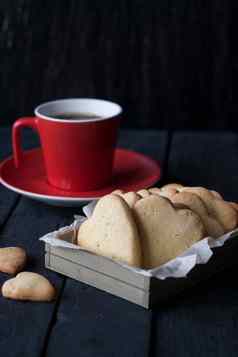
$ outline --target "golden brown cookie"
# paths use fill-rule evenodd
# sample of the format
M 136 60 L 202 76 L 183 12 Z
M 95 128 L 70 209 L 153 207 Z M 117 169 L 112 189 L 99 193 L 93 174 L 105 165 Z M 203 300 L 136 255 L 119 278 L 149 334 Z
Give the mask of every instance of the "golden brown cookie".
M 180 191 L 184 186 L 178 183 L 170 183 L 165 185 L 160 189 L 164 190 L 172 188 L 178 190 L 176 191 Z
M 124 191 L 120 190 L 121 189 L 117 189 L 112 192 L 110 193 L 112 194 L 116 194 L 120 195 L 124 194 Z
M 0 248 L 0 271 L 6 273 L 10 274 L 14 274 L 14 275 L 23 269 L 26 263 L 27 257 L 25 250 L 19 247 L 9 247 L 5 248 Z
M 198 241 L 204 237 L 205 231 L 204 226 L 199 216 L 195 213 L 188 209 L 175 209 L 171 202 L 167 199 L 156 195 L 152 195 L 137 202 L 133 209 L 135 218 L 139 229 L 142 245 L 144 260 L 144 264 L 145 268 L 154 268 L 174 258 L 182 253 L 194 243 Z
M 204 203 L 207 209 L 209 214 L 217 220 L 224 228 L 225 232 L 228 232 L 232 230 L 237 227 L 238 221 L 237 214 L 235 210 L 230 204 L 223 200 L 214 197 L 213 193 L 206 189 L 202 187 L 184 187 L 181 192 L 190 192 L 194 193 L 200 197 Z
M 137 201 L 141 199 L 141 196 L 135 192 L 131 192 L 133 191 L 129 192 L 119 195 L 126 201 L 126 202 L 129 206 L 130 207 L 132 208 Z
M 116 192 L 116 191 L 112 194 L 115 194 L 123 198 L 129 206 L 129 207 L 133 207 L 136 202 L 140 199 L 141 199 L 141 196 L 135 192 L 131 191 L 126 193 Z M 118 189 L 117 191 L 119 191 Z
M 194 212 L 199 215 L 205 227 L 208 236 L 210 236 L 216 238 L 221 236 L 225 233 L 224 229 L 220 223 L 214 218 L 210 216 L 206 207 L 201 198 L 197 195 L 193 193 L 184 191 L 176 194 L 171 198 L 171 200 L 174 204 L 179 205 L 177 204 L 182 204 L 186 206 Z
M 238 204 L 235 202 L 228 202 L 237 212 L 238 214 Z
M 210 191 L 213 195 L 215 198 L 219 199 L 223 199 L 223 198 L 220 193 L 214 190 L 210 190 Z
M 56 290 L 52 285 L 46 278 L 41 275 L 35 273 L 27 272 L 21 272 L 15 277 L 6 281 L 2 287 L 2 295 L 7 298 L 19 300 L 44 301 L 49 301 L 53 300 L 56 296 Z
M 137 227 L 131 210 L 125 200 L 119 196 L 110 194 L 101 198 L 98 202 L 91 217 L 87 220 L 83 222 L 78 231 L 78 244 L 82 247 L 94 253 L 126 263 L 133 266 L 141 266 L 141 247 Z
M 164 197 L 170 198 L 174 196 L 173 195 L 179 192 L 183 187 L 183 186 L 177 183 L 173 183 L 165 185 L 164 185 L 161 189 L 160 195 Z
M 149 196 L 150 194 L 149 190 L 145 189 L 143 189 L 136 192 L 138 193 L 136 194 L 141 195 L 139 196 L 143 198 Z
M 161 191 L 161 189 L 157 187 L 153 187 L 148 189 L 151 194 L 155 194 L 160 195 Z

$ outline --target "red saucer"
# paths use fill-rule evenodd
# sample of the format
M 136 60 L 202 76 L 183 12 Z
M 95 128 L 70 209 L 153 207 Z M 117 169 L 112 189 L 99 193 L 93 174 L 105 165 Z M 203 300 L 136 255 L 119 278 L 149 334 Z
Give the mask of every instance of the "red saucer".
M 123 149 L 117 149 L 115 154 L 114 173 L 111 184 L 99 190 L 84 192 L 74 192 L 64 191 L 53 187 L 48 184 L 45 171 L 41 149 L 39 148 L 24 152 L 24 158 L 22 166 L 16 170 L 12 157 L 5 159 L 0 166 L 0 182 L 8 188 L 18 193 L 52 204 L 68 206 L 77 205 L 100 197 L 118 188 L 127 191 L 136 191 L 140 189 L 148 187 L 156 183 L 160 178 L 161 174 L 159 164 L 150 158 L 137 152 Z

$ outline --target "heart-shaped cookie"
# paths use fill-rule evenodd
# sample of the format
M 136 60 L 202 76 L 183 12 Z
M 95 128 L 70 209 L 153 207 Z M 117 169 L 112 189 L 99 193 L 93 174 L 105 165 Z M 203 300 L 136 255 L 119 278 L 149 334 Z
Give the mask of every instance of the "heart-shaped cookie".
M 215 198 L 223 200 L 223 199 L 222 195 L 218 192 L 214 190 L 210 190 L 210 191 L 213 195 Z
M 208 236 L 215 238 L 222 236 L 225 232 L 224 228 L 222 226 L 214 217 L 210 216 L 206 207 L 202 200 L 199 196 L 195 194 L 190 192 L 182 191 L 172 196 L 171 199 L 172 203 L 176 205 L 178 208 L 178 204 L 181 204 L 186 206 L 194 212 L 199 215 L 205 227 Z
M 155 194 L 160 195 L 161 191 L 161 189 L 157 187 L 151 187 L 150 189 L 149 187 L 149 191 L 151 194 Z
M 135 192 L 131 191 L 126 193 L 121 192 L 117 192 L 120 190 L 116 191 L 114 191 L 113 194 L 115 194 L 123 198 L 129 206 L 129 207 L 133 207 L 136 202 L 140 199 L 141 199 L 141 196 L 139 195 Z
M 175 194 L 180 192 L 185 188 L 183 185 L 176 183 L 171 183 L 163 186 L 160 190 L 160 195 L 165 197 L 170 198 Z M 216 192 L 218 191 L 210 190 L 210 191 L 208 190 L 212 195 L 215 198 L 219 199 L 223 199 L 223 198 L 220 193 Z M 195 187 L 198 188 L 200 187 Z M 159 192 L 154 192 L 157 193 Z M 186 188 L 188 188 L 187 186 Z
M 27 257 L 25 250 L 19 247 L 7 247 L 5 248 L 0 248 L 0 271 L 6 273 L 11 274 L 15 274 L 22 270 L 26 263 Z
M 141 196 L 139 197 L 145 198 L 143 197 L 148 197 L 150 195 L 150 191 L 146 189 L 142 189 L 138 191 L 137 190 L 137 194 Z
M 148 197 L 142 199 L 136 203 L 133 209 L 135 218 L 139 229 L 141 239 L 144 262 L 143 264 L 145 268 L 152 268 L 157 267 L 178 256 L 193 244 L 203 238 L 205 233 L 204 226 L 199 216 L 195 213 L 188 209 L 176 209 L 168 199 L 153 194 Z
M 111 194 L 115 194 L 120 195 L 124 194 L 124 191 L 120 190 L 121 189 L 117 189 L 113 191 L 112 190 Z
M 170 198 L 174 196 L 173 195 L 179 192 L 183 187 L 181 184 L 175 183 L 169 183 L 171 184 L 164 185 L 161 189 L 160 195 L 164 197 Z
M 212 192 L 202 187 L 184 187 L 181 192 L 187 191 L 185 192 L 190 192 L 194 193 L 200 197 L 206 206 L 209 214 L 215 218 L 224 228 L 226 233 L 232 230 L 236 227 L 238 223 L 238 219 L 236 211 L 229 203 L 220 198 L 216 198 Z
M 235 202 L 228 202 L 236 211 L 238 214 L 238 204 Z
M 41 275 L 35 273 L 29 272 L 21 272 L 14 278 L 8 280 L 3 284 L 2 289 L 2 295 L 7 298 L 19 300 L 44 301 L 50 301 L 54 299 L 56 295 L 56 290 L 52 285 L 46 278 Z
M 89 251 L 126 263 L 129 265 L 140 267 L 141 265 L 141 247 L 136 224 L 134 220 L 132 212 L 130 208 L 123 198 L 113 194 L 102 197 L 98 202 L 91 217 L 87 220 L 83 222 L 78 231 L 78 244 Z

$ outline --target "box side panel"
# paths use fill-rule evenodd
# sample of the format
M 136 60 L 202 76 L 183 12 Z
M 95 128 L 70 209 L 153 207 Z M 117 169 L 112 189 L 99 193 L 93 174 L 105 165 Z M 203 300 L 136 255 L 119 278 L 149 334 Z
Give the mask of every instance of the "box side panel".
M 78 264 L 72 262 L 64 259 L 62 257 L 56 256 L 52 254 L 48 258 L 49 253 L 46 253 L 46 266 L 50 269 L 72 278 L 97 288 L 105 291 L 139 305 L 148 308 L 149 300 L 149 296 L 148 292 L 144 291 L 117 279 L 111 277 L 87 268 Z
M 85 251 L 79 250 L 67 249 L 46 245 L 46 251 L 56 256 L 61 257 L 67 260 L 93 270 L 120 280 L 126 283 L 147 291 L 149 290 L 149 284 L 150 278 L 136 273 L 136 272 L 131 271 L 115 262 L 107 259 L 105 257 L 96 255 Z
M 206 264 L 196 265 L 186 278 L 168 278 L 164 280 L 161 280 L 153 278 L 151 280 L 150 293 L 150 301 L 149 305 L 152 306 L 156 304 L 166 302 L 171 299 L 176 297 L 177 295 L 181 295 L 188 289 L 198 284 L 203 281 L 206 281 L 214 275 L 236 264 L 237 264 L 238 239 L 237 235 L 227 241 L 223 247 L 213 249 L 213 255 L 209 261 Z

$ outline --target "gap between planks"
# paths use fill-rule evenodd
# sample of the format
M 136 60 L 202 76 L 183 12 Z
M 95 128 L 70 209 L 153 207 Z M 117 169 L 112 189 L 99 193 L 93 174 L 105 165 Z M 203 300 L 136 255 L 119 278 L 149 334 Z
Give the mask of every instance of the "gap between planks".
M 61 300 L 65 286 L 67 277 L 66 277 L 62 275 L 62 283 L 61 288 L 57 295 L 57 298 L 51 320 L 47 330 L 44 344 L 41 351 L 40 356 L 45 357 L 46 355 L 47 350 L 52 330 L 57 321 L 57 316 L 58 310 Z
M 1 225 L 0 226 L 0 234 L 2 230 L 3 231 L 8 222 L 11 217 L 13 213 L 17 207 L 21 199 L 21 195 L 17 195 L 15 199 L 14 203 L 13 203 L 11 208 L 4 219 Z

